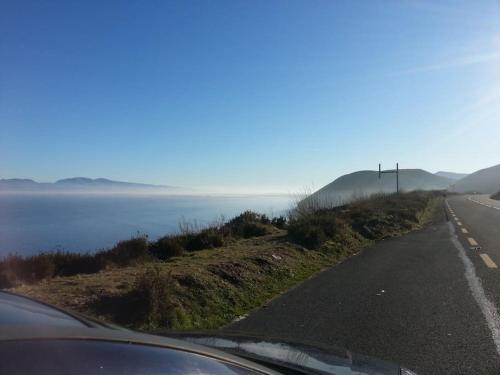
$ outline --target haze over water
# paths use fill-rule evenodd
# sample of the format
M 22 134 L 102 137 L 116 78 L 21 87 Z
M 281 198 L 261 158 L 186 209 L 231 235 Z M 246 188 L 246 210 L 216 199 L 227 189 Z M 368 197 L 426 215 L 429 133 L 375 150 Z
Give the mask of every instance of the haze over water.
M 152 239 L 178 231 L 179 223 L 185 221 L 205 225 L 223 216 L 228 219 L 246 210 L 252 210 L 270 215 L 279 215 L 290 209 L 293 201 L 291 196 L 264 195 L 244 196 L 189 196 L 143 195 L 87 195 L 73 194 L 63 195 L 25 194 L 21 195 L 0 194 L 0 258 L 12 252 L 24 255 L 33 254 L 41 251 L 62 250 L 73 252 L 92 251 L 113 246 L 117 241 L 130 238 L 138 233 L 146 234 Z

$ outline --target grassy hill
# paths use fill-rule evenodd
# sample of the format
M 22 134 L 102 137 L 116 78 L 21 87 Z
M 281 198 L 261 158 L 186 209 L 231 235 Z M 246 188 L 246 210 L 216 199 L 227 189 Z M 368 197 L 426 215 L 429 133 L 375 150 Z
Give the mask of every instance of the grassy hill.
M 477 171 L 454 183 L 450 189 L 454 191 L 462 193 L 473 192 L 488 194 L 494 193 L 500 190 L 500 164 L 495 166 L 494 166 Z
M 348 174 L 340 177 L 322 188 L 307 198 L 309 202 L 313 202 L 321 206 L 330 206 L 344 203 L 354 198 L 365 197 L 375 193 L 391 193 L 395 191 L 396 187 L 396 178 L 395 174 L 383 174 L 379 180 L 378 175 L 378 171 L 360 171 Z M 455 181 L 448 178 L 436 175 L 421 169 L 401 169 L 399 172 L 399 182 L 400 190 L 404 191 L 425 190 L 441 190 L 446 189 Z

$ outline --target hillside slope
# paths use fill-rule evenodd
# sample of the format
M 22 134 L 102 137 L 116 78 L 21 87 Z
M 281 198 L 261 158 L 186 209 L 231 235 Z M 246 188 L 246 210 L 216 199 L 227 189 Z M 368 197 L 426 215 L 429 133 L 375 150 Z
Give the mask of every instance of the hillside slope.
M 500 164 L 488 168 L 482 169 L 473 173 L 458 181 L 452 185 L 451 190 L 462 193 L 471 192 L 475 192 L 487 194 L 491 194 L 496 192 L 500 190 Z
M 394 192 L 396 188 L 396 174 L 383 174 L 379 180 L 378 175 L 378 171 L 359 171 L 353 173 L 347 174 L 340 177 L 311 195 L 310 199 L 329 205 L 334 204 L 339 204 L 349 200 L 354 197 L 359 197 L 381 192 Z M 401 191 L 426 190 L 437 190 L 446 189 L 455 181 L 448 178 L 436 175 L 421 169 L 401 169 L 399 175 L 399 186 Z
M 443 171 L 438 171 L 440 172 L 436 172 L 435 175 L 442 177 L 448 178 L 454 180 L 459 180 L 467 176 L 469 174 L 464 173 L 460 173 Z

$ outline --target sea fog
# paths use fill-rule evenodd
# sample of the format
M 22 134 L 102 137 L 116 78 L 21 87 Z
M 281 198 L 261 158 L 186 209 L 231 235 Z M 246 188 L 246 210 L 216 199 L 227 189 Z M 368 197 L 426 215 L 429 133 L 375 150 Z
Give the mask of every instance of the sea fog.
M 120 240 L 127 239 L 138 234 L 147 234 L 151 240 L 178 231 L 179 223 L 187 222 L 203 226 L 222 218 L 229 219 L 246 210 L 252 210 L 272 216 L 284 214 L 292 207 L 295 200 L 291 195 L 177 196 L 160 195 L 64 194 L 0 194 L 0 258 L 10 254 L 29 255 L 44 251 L 63 250 L 73 252 L 93 251 L 110 247 Z

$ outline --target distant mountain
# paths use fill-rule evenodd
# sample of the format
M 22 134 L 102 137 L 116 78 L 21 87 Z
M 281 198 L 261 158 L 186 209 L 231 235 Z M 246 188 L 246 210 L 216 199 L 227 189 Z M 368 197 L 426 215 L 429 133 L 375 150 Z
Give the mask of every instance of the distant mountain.
M 180 192 L 181 188 L 170 186 L 155 185 L 115 181 L 103 178 L 94 179 L 83 177 L 75 177 L 73 178 L 62 179 L 52 183 L 40 183 L 30 179 L 0 179 L 0 192 L 109 192 L 126 192 L 150 193 L 154 192 L 159 193 L 167 193 Z
M 343 175 L 314 193 L 309 198 L 322 205 L 334 205 L 343 203 L 355 197 L 367 196 L 374 193 L 383 192 L 394 192 L 396 189 L 396 174 L 383 174 L 379 180 L 378 175 L 378 171 L 373 171 L 365 170 Z M 421 169 L 400 169 L 399 174 L 399 183 L 400 189 L 405 191 L 418 190 L 439 190 L 446 189 L 455 181 L 449 178 L 436 175 Z
M 29 179 L 20 179 L 14 178 L 16 179 L 0 179 L 0 190 L 4 187 L 16 188 L 23 189 L 29 187 L 35 187 L 38 183 L 33 180 Z
M 75 178 L 70 178 L 58 180 L 54 184 L 59 186 L 80 187 L 114 188 L 116 187 L 135 188 L 165 188 L 169 189 L 173 188 L 172 186 L 154 185 L 148 184 L 136 183 L 117 181 L 101 178 L 94 179 L 83 177 L 73 177 Z
M 488 168 L 482 169 L 471 174 L 456 182 L 451 186 L 450 190 L 463 193 L 474 192 L 488 194 L 497 193 L 500 189 L 500 164 Z
M 435 175 L 447 178 L 454 180 L 459 180 L 467 176 L 468 174 L 463 173 L 459 173 L 443 171 L 438 171 L 440 172 L 436 172 Z

